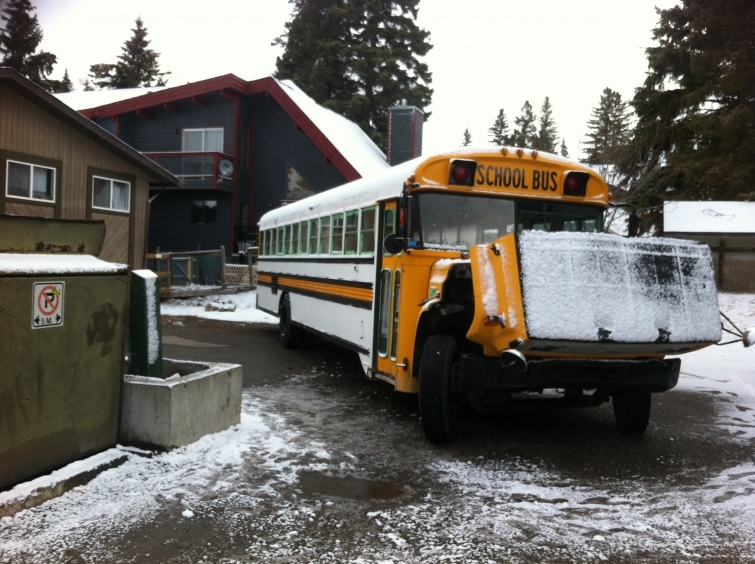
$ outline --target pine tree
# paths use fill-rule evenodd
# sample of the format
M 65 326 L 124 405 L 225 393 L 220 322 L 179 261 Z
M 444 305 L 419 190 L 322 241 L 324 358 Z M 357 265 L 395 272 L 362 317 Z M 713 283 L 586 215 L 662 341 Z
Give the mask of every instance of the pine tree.
M 49 88 L 47 76 L 52 73 L 57 58 L 54 54 L 44 51 L 35 52 L 43 38 L 43 34 L 36 15 L 31 15 L 35 9 L 28 0 L 9 0 L 1 12 L 1 18 L 4 23 L 4 27 L 0 32 L 0 52 L 3 56 L 1 65 L 10 67 L 44 88 Z
M 601 95 L 599 106 L 592 110 L 592 117 L 588 122 L 589 131 L 586 136 L 589 140 L 585 142 L 586 162 L 593 165 L 604 164 L 618 164 L 631 137 L 630 121 L 631 117 L 627 103 L 622 101 L 620 94 L 606 87 Z
M 642 209 L 648 210 L 643 222 L 645 229 L 651 223 L 659 225 L 658 211 L 664 201 L 677 199 L 720 200 L 755 200 L 753 181 L 755 177 L 755 42 L 755 3 L 751 0 L 721 0 L 717 2 L 702 0 L 682 0 L 681 4 L 667 10 L 658 10 L 659 22 L 653 33 L 658 45 L 647 49 L 649 69 L 644 85 L 637 89 L 632 103 L 638 118 L 630 153 L 622 169 L 630 176 L 627 183 L 632 200 Z
M 515 120 L 516 128 L 512 136 L 512 145 L 524 148 L 532 147 L 537 134 L 536 121 L 536 117 L 532 110 L 532 107 L 529 101 L 525 101 L 520 114 Z
M 532 148 L 537 150 L 551 153 L 555 153 L 557 149 L 557 129 L 552 116 L 552 107 L 548 96 L 546 96 L 541 108 L 540 115 L 538 119 L 538 130 L 531 144 Z
M 560 148 L 559 154 L 563 157 L 568 158 L 569 156 L 568 150 L 566 145 L 565 142 L 564 138 L 562 138 Z
M 273 43 L 284 47 L 285 51 L 276 61 L 276 78 L 292 80 L 315 101 L 353 120 L 380 146 L 384 148 L 387 123 L 387 109 L 405 99 L 409 105 L 425 108 L 430 104 L 433 90 L 429 87 L 432 76 L 426 64 L 417 59 L 427 54 L 432 47 L 429 41 L 429 33 L 416 25 L 419 0 L 289 0 L 293 6 L 293 18 L 286 26 L 286 32 Z
M 505 114 L 503 109 L 500 109 L 493 125 L 488 130 L 490 133 L 491 141 L 494 145 L 501 146 L 512 145 L 512 137 L 509 133 L 509 128 Z
M 73 84 L 70 79 L 67 69 L 66 68 L 63 78 L 59 80 L 48 79 L 47 81 L 50 92 L 56 93 L 60 93 L 71 92 L 73 89 Z
M 464 131 L 463 137 L 462 146 L 469 146 L 471 143 L 471 135 L 468 129 L 468 128 Z
M 101 88 L 110 88 L 114 89 L 144 87 L 153 86 L 164 86 L 166 82 L 165 76 L 171 72 L 161 72 L 157 60 L 160 54 L 148 48 L 151 41 L 147 39 L 147 30 L 143 25 L 141 18 L 136 18 L 136 28 L 132 29 L 133 34 L 131 38 L 125 42 L 122 48 L 122 54 L 118 56 L 118 62 L 114 64 L 95 64 L 90 66 L 90 76 L 95 85 Z

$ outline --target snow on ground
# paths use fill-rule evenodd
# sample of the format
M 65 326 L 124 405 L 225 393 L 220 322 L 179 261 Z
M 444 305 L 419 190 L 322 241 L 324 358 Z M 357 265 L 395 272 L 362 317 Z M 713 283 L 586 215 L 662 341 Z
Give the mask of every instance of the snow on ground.
M 278 318 L 256 309 L 257 297 L 256 292 L 242 292 L 237 294 L 215 295 L 181 299 L 173 299 L 162 302 L 160 307 L 162 315 L 171 316 L 186 316 L 233 322 L 258 323 L 265 323 L 278 324 Z
M 100 554 L 87 562 L 117 561 L 109 543 L 137 527 L 148 527 L 159 511 L 174 510 L 176 519 L 216 518 L 222 512 L 237 511 L 227 524 L 229 535 L 251 530 L 247 551 L 262 561 L 287 561 L 293 555 L 311 554 L 314 562 L 436 562 L 629 561 L 635 556 L 665 562 L 698 562 L 722 557 L 724 561 L 752 561 L 755 557 L 755 464 L 747 462 L 714 475 L 700 487 L 667 487 L 662 480 L 607 480 L 589 485 L 519 458 L 499 460 L 459 460 L 430 447 L 422 471 L 448 487 L 418 499 L 394 503 L 376 511 L 363 510 L 360 535 L 343 558 L 310 537 L 331 528 L 331 519 L 345 518 L 331 500 L 304 500 L 296 486 L 303 472 L 354 472 L 363 463 L 337 445 L 315 441 L 278 412 L 273 399 L 255 398 L 245 392 L 240 424 L 168 453 L 156 454 L 151 458 L 133 456 L 127 463 L 103 473 L 87 485 L 37 507 L 0 520 L 0 562 L 47 562 L 95 537 Z M 755 435 L 737 414 L 755 408 L 755 351 L 735 344 L 684 354 L 679 388 L 695 394 L 712 390 L 736 398 L 721 414 L 720 424 L 731 431 L 735 442 Z M 182 305 L 164 304 L 164 315 L 218 315 L 212 318 L 245 321 L 261 313 L 253 311 L 253 293 L 187 300 Z M 755 295 L 721 294 L 721 308 L 741 327 L 755 325 Z M 204 312 L 204 304 L 211 302 L 223 305 L 236 304 L 238 313 Z M 721 555 L 721 538 L 727 539 L 727 555 Z M 355 460 L 344 467 L 343 457 Z M 250 467 L 258 474 L 250 481 Z
M 752 413 L 755 408 L 755 346 L 745 349 L 741 342 L 720 346 L 713 346 L 680 356 L 682 360 L 680 379 L 676 389 L 729 395 L 732 399 L 719 415 L 721 423 L 735 435 L 745 438 L 755 438 L 755 426 L 743 420 L 742 413 Z M 719 293 L 719 304 L 721 311 L 735 323 L 740 330 L 755 326 L 755 294 L 735 294 Z M 724 332 L 721 343 L 737 338 Z

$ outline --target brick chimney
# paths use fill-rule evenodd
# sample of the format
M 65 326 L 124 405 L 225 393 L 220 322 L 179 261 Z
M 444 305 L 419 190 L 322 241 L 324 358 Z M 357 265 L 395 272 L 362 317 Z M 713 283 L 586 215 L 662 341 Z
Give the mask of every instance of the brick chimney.
M 422 155 L 422 137 L 424 112 L 418 108 L 406 105 L 406 100 L 402 100 L 402 105 L 388 108 L 388 133 L 387 148 L 388 162 L 392 167 Z

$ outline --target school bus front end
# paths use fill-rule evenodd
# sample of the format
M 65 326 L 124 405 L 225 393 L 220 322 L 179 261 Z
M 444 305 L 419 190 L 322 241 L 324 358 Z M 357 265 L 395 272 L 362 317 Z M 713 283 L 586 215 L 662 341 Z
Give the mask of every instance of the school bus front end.
M 463 159 L 439 159 L 418 170 L 412 192 L 412 226 L 403 260 L 406 268 L 421 257 L 423 264 L 432 263 L 422 277 L 428 282 L 423 300 L 402 306 L 402 316 L 416 319 L 413 347 L 415 369 L 424 434 L 433 442 L 447 442 L 454 437 L 456 403 L 466 403 L 478 410 L 495 410 L 535 396 L 558 406 L 595 406 L 612 399 L 617 424 L 623 432 L 644 433 L 650 413 L 650 394 L 673 389 L 679 377 L 680 359 L 664 357 L 692 351 L 720 340 L 721 334 L 715 283 L 709 247 L 687 240 L 626 238 L 602 233 L 602 211 L 607 207 L 608 193 L 604 181 L 589 169 L 524 151 L 516 155 L 471 155 Z M 434 263 L 425 256 L 434 252 L 443 253 Z

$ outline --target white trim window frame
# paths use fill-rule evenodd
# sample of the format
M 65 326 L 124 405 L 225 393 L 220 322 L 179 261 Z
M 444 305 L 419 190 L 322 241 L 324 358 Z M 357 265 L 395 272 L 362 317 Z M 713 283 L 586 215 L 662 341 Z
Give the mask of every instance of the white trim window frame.
M 55 203 L 56 193 L 56 181 L 57 169 L 53 167 L 44 166 L 11 159 L 6 159 L 6 174 L 5 183 L 6 189 L 5 193 L 6 197 L 49 203 Z M 10 183 L 11 179 L 11 164 L 29 168 L 28 177 L 28 190 L 26 196 L 10 193 L 11 189 Z M 34 197 L 35 180 L 43 178 L 36 173 L 45 171 L 47 171 L 45 182 L 47 187 L 44 192 L 37 190 L 36 192 L 51 194 L 51 198 L 39 197 Z M 52 174 L 49 174 L 50 170 Z
M 224 128 L 220 127 L 218 128 L 187 128 L 182 130 L 182 152 L 215 152 L 224 153 Z M 195 139 L 191 139 L 187 145 L 187 133 L 192 134 L 201 133 L 201 135 L 191 135 Z M 208 133 L 213 134 L 208 137 Z
M 117 212 L 130 213 L 131 183 L 127 181 L 94 175 L 92 177 L 92 209 L 96 209 Z M 103 189 L 107 187 L 107 207 L 102 200 Z M 99 191 L 97 190 L 98 180 L 104 182 L 99 182 Z M 122 206 L 125 201 L 125 208 Z

